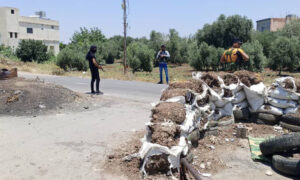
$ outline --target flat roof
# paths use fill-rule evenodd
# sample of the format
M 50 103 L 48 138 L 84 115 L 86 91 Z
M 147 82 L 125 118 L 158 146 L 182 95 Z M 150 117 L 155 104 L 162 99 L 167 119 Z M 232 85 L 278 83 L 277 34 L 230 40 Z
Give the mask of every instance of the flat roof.
M 59 26 L 59 22 L 54 20 L 44 18 L 36 17 L 30 17 L 20 16 L 19 21 L 20 22 L 31 23 L 35 24 L 39 24 L 50 25 Z

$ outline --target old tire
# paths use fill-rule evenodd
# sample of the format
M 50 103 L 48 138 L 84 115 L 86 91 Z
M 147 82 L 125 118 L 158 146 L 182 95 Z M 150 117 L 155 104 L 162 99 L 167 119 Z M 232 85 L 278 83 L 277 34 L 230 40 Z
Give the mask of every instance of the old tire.
M 289 124 L 284 122 L 280 122 L 281 127 L 285 128 L 286 129 L 290 130 L 294 132 L 300 132 L 300 126 Z
M 261 120 L 267 124 L 272 125 L 278 124 L 279 121 L 278 120 L 277 116 L 273 115 L 274 114 L 262 113 L 258 113 L 257 118 Z
M 291 134 L 287 134 L 273 138 L 269 139 L 265 141 L 260 144 L 260 149 L 263 155 L 268 156 L 279 153 L 292 150 L 298 148 L 296 149 L 300 149 L 300 133 L 293 133 Z
M 300 160 L 293 159 L 289 159 L 279 155 L 274 155 L 272 158 L 272 164 L 274 168 L 275 169 L 280 172 L 287 175 L 298 176 L 300 176 Z
M 248 121 L 250 118 L 250 112 L 248 108 L 245 108 L 241 109 L 237 109 L 233 111 L 233 113 L 235 120 L 241 120 Z
M 280 119 L 280 121 L 293 125 L 295 125 L 300 126 L 300 117 L 296 117 L 291 115 L 283 115 Z

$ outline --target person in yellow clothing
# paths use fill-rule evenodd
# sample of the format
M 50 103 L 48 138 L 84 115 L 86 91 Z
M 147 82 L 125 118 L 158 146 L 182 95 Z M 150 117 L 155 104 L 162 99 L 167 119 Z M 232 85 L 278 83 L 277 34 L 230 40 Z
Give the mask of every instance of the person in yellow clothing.
M 224 66 L 235 64 L 237 68 L 239 68 L 247 62 L 249 61 L 249 56 L 240 48 L 242 44 L 242 42 L 240 39 L 236 38 L 233 41 L 233 46 L 224 52 L 223 56 L 222 56 L 220 61 L 222 65 L 226 65 Z

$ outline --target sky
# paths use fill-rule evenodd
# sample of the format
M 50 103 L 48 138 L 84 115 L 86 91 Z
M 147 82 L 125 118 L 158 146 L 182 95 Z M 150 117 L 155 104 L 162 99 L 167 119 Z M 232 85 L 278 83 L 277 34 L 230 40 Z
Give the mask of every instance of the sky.
M 134 37 L 149 37 L 150 31 L 155 30 L 167 34 L 170 28 L 175 28 L 181 36 L 188 36 L 195 33 L 197 30 L 202 28 L 204 24 L 211 23 L 218 18 L 221 13 L 227 16 L 238 14 L 252 19 L 255 26 L 257 20 L 273 17 L 284 17 L 288 14 L 295 14 L 300 16 L 300 0 L 206 0 L 129 0 L 129 11 L 128 22 L 129 24 L 128 35 Z M 122 16 L 123 15 L 121 6 L 122 0 L 0 0 L 0 6 L 16 7 L 20 9 L 20 14 L 23 16 L 33 15 L 35 11 L 46 11 L 47 17 L 51 19 L 58 20 L 60 24 L 60 41 L 68 43 L 74 32 L 79 30 L 80 26 L 89 28 L 96 27 L 100 28 L 106 37 L 110 37 L 116 35 L 122 35 L 123 31 Z

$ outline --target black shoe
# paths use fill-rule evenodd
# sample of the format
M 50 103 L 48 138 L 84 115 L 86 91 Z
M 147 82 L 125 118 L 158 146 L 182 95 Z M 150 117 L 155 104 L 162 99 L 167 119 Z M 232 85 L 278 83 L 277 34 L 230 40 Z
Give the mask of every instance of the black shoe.
M 100 91 L 96 91 L 97 94 L 99 95 L 103 95 L 104 93 Z
M 163 82 L 159 81 L 161 82 L 156 83 L 159 84 L 163 84 Z
M 96 94 L 96 92 L 95 91 L 91 91 L 91 94 Z

